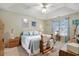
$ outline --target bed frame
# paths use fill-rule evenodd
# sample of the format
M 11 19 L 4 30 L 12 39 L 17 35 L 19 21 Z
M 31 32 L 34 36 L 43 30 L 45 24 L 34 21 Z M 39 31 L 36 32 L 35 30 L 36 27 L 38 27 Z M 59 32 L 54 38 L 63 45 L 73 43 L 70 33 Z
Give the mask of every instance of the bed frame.
M 44 37 L 45 36 L 41 35 L 40 47 L 40 53 L 44 54 L 52 50 L 54 48 L 46 45 L 48 44 L 46 44 L 47 42 L 48 41 L 44 42 Z M 45 38 L 45 40 L 46 40 L 46 39 Z

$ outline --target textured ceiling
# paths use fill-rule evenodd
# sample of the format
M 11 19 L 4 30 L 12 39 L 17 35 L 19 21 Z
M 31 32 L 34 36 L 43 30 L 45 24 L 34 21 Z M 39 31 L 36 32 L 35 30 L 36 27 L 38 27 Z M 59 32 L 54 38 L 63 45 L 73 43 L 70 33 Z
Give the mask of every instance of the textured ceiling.
M 47 14 L 42 14 L 41 11 L 42 10 L 41 3 L 0 3 L 0 9 L 7 10 L 13 12 L 19 13 L 30 16 L 35 17 L 42 19 L 46 19 L 45 20 L 47 19 L 54 18 L 58 16 L 61 16 L 66 15 L 71 13 L 78 12 L 79 8 L 79 3 L 48 3 L 47 6 L 48 4 L 47 9 Z

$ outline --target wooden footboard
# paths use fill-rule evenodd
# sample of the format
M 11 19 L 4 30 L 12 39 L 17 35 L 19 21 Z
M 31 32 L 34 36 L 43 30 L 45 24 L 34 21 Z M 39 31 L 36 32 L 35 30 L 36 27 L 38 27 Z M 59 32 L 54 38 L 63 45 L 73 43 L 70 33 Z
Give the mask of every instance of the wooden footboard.
M 48 47 L 47 44 L 46 37 L 42 35 L 41 36 L 40 47 L 40 53 L 44 54 L 45 53 L 49 52 L 48 51 L 52 50 L 53 46 L 52 49 L 49 45 Z M 45 38 L 44 39 L 44 37 L 45 37 Z

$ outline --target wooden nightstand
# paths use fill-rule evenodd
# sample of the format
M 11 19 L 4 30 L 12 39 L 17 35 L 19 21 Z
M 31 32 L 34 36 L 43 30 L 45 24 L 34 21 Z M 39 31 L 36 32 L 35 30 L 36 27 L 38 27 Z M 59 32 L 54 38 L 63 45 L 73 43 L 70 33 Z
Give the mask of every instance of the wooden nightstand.
M 0 41 L 0 56 L 3 56 L 4 54 L 4 43 L 1 39 Z
M 14 47 L 19 46 L 19 37 L 15 37 L 14 39 L 9 39 L 9 41 L 7 43 L 7 47 L 11 48 Z

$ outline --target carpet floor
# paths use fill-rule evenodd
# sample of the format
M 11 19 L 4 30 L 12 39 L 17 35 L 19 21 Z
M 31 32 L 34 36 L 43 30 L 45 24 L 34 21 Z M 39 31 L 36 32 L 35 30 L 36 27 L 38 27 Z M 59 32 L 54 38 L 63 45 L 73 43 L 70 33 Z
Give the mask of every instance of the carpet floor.
M 18 47 L 10 48 L 5 48 L 4 52 L 4 56 L 29 56 L 27 52 L 21 47 L 23 46 L 16 46 Z M 35 55 L 32 56 L 59 56 L 59 50 L 63 44 L 64 43 L 58 42 L 56 42 L 54 46 L 54 49 L 53 49 L 47 53 L 43 54 L 39 53 Z

